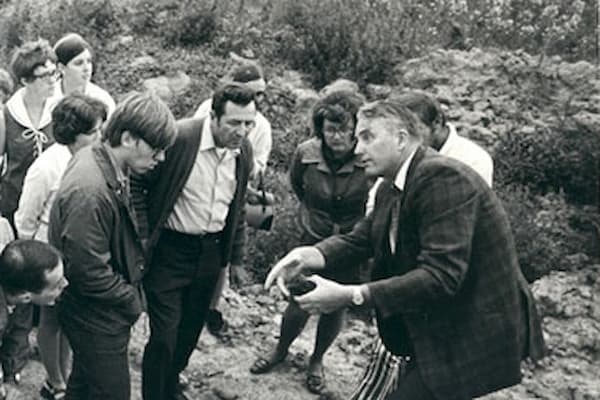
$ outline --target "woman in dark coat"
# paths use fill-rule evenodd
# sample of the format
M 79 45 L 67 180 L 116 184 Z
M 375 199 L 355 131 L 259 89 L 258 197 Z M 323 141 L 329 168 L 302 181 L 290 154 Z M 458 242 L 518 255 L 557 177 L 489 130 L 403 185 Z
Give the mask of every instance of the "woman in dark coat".
M 315 137 L 300 144 L 295 152 L 290 169 L 291 185 L 301 203 L 299 213 L 299 222 L 302 229 L 302 244 L 311 245 L 334 234 L 349 232 L 363 216 L 369 188 L 369 184 L 354 152 L 356 141 L 354 133 L 358 108 L 362 105 L 362 97 L 349 92 L 339 91 L 334 92 L 319 100 L 315 106 L 312 115 Z M 337 336 L 343 324 L 345 312 L 340 311 L 329 314 L 320 314 L 314 350 L 309 362 L 306 381 L 307 388 L 314 393 L 320 393 L 324 388 L 322 358 Z M 285 359 L 290 345 L 302 331 L 310 315 L 299 308 L 294 302 L 290 302 L 283 317 L 279 342 L 274 350 L 266 357 L 257 359 L 251 368 L 251 372 L 257 374 L 268 372 L 274 366 Z M 346 283 L 357 282 L 359 277 L 349 275 L 341 265 L 336 273 L 328 273 L 327 278 Z

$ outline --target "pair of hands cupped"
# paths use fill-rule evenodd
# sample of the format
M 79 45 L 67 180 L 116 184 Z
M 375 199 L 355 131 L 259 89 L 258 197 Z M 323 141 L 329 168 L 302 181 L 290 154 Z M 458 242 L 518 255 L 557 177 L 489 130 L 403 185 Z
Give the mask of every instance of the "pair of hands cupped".
M 321 252 L 314 247 L 304 246 L 292 250 L 277 263 L 270 271 L 265 282 L 265 290 L 276 284 L 285 297 L 296 303 L 304 310 L 310 313 L 330 313 L 346 305 L 349 293 L 347 287 L 317 275 L 305 275 L 308 271 L 322 269 L 325 265 L 325 260 Z

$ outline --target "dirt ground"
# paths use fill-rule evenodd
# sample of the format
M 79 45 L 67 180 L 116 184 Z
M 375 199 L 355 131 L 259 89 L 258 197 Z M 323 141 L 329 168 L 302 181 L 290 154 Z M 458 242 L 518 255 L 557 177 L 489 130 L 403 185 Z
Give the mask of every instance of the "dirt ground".
M 274 290 L 271 294 L 264 292 L 261 285 L 254 285 L 237 292 L 226 290 L 221 306 L 230 324 L 230 341 L 223 341 L 203 332 L 186 372 L 191 382 L 186 394 L 193 400 L 306 400 L 319 398 L 306 390 L 304 386 L 306 364 L 314 345 L 315 319 L 311 319 L 304 332 L 293 345 L 286 361 L 268 374 L 257 376 L 249 373 L 248 369 L 258 355 L 266 354 L 276 342 L 282 312 L 286 304 Z M 540 366 L 524 365 L 524 380 L 520 385 L 486 396 L 484 400 L 600 400 L 600 300 L 600 265 L 577 273 L 555 272 L 534 283 L 533 288 L 543 320 L 545 337 L 551 353 Z M 361 377 L 367 362 L 368 347 L 377 333 L 375 327 L 353 317 L 349 321 L 325 358 L 326 380 L 328 387 L 348 396 Z M 132 382 L 132 400 L 140 400 L 140 368 L 144 345 L 148 336 L 147 317 L 143 316 L 134 327 L 130 347 Z M 19 393 L 10 400 L 38 399 L 37 393 L 45 377 L 40 363 L 32 360 L 23 372 Z

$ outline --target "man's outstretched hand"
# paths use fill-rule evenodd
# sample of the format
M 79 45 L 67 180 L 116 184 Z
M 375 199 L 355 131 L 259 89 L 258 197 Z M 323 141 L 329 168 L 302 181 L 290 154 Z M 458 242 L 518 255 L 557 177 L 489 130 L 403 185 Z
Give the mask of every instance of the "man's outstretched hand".
M 297 247 L 291 251 L 278 262 L 274 266 L 269 273 L 265 282 L 265 289 L 269 289 L 275 281 L 284 296 L 290 298 L 290 293 L 287 287 L 287 283 L 293 280 L 304 271 L 311 270 L 317 270 L 325 268 L 325 259 L 321 252 L 316 247 L 310 246 Z

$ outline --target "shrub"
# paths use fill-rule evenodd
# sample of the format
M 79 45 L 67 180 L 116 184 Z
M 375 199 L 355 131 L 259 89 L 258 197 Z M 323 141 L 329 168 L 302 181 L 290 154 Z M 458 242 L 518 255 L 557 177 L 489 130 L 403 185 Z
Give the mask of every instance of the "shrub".
M 196 46 L 207 43 L 212 41 L 216 35 L 218 28 L 218 18 L 214 10 L 203 8 L 194 8 L 181 10 L 177 18 L 169 24 L 164 34 L 168 43 L 184 46 Z
M 118 11 L 110 0 L 95 1 L 91 0 L 57 0 L 45 3 L 32 0 L 21 0 L 13 5 L 9 17 L 2 28 L 3 46 L 5 52 L 10 52 L 13 48 L 20 45 L 24 42 L 42 37 L 53 43 L 68 32 L 78 32 L 96 48 L 118 33 L 121 28 L 119 21 Z
M 544 194 L 550 192 L 564 192 L 568 199 L 576 203 L 590 204 L 597 201 L 598 185 L 598 164 L 600 160 L 600 144 L 597 133 L 562 128 L 545 128 L 524 132 L 511 132 L 501 136 L 494 152 L 495 171 L 497 180 L 503 184 L 520 184 L 528 186 L 533 193 Z
M 325 2 L 314 0 L 299 2 L 287 0 L 280 3 L 276 18 L 276 22 L 285 33 L 280 35 L 278 56 L 293 67 L 309 73 L 315 86 L 322 86 L 339 77 L 344 77 L 364 83 L 368 82 L 379 83 L 389 80 L 392 76 L 392 70 L 399 60 L 402 53 L 400 46 L 404 39 L 401 23 L 402 15 L 391 2 L 374 0 L 366 2 L 362 0 L 337 0 Z
M 140 34 L 151 35 L 163 38 L 166 44 L 181 46 L 196 46 L 211 42 L 215 37 L 219 29 L 220 24 L 215 2 L 206 0 L 202 1 L 188 1 L 164 0 L 158 1 L 138 0 L 129 8 L 130 22 L 131 27 Z
M 519 262 L 522 270 L 529 283 L 554 270 L 563 270 L 569 268 L 569 264 L 565 262 L 566 256 L 578 253 L 586 253 L 589 241 L 585 234 L 574 227 L 573 222 L 580 213 L 577 208 L 567 203 L 563 195 L 558 193 L 550 193 L 543 196 L 533 194 L 526 186 L 516 185 L 496 186 L 496 191 L 503 202 L 509 217 L 515 241 Z

